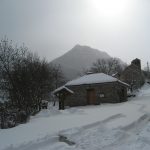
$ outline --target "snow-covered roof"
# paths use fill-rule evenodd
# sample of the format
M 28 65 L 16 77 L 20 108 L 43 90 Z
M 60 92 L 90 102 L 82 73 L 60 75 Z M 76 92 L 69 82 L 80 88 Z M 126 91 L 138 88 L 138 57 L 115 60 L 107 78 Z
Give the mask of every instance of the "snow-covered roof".
M 73 95 L 74 92 L 68 88 L 64 86 L 62 86 L 53 91 L 53 94 L 55 94 L 62 90 L 64 90 L 64 89 L 70 93 L 72 93 Z
M 130 87 L 130 85 L 120 80 L 118 80 L 118 82 L 127 86 Z
M 125 86 L 129 86 L 129 85 L 119 80 L 118 79 L 103 73 L 94 73 L 96 74 L 91 74 L 85 75 L 81 77 L 74 80 L 70 81 L 64 85 L 67 86 L 77 85 L 90 84 L 105 83 L 113 82 L 117 82 L 117 81 L 121 83 L 127 85 Z
M 113 74 L 110 76 L 114 77 L 119 73 L 117 72 Z

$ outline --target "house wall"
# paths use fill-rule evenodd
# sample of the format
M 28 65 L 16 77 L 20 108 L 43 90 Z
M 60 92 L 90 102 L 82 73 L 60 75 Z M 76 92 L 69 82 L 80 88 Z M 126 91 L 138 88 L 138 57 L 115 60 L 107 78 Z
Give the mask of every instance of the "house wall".
M 83 106 L 88 104 L 87 101 L 87 90 L 90 89 L 94 89 L 96 93 L 96 103 L 94 104 L 107 103 L 113 103 L 122 102 L 127 100 L 127 88 L 121 84 L 117 82 L 113 82 L 115 83 L 96 84 L 90 85 L 70 86 L 66 86 L 73 91 L 74 91 L 74 94 L 67 97 L 66 96 L 65 102 L 65 106 L 71 106 L 69 107 L 76 106 Z M 100 97 L 100 94 L 104 94 L 104 98 Z
M 141 64 L 139 59 L 136 59 L 132 61 L 131 65 L 126 68 L 123 72 L 120 77 L 120 81 L 121 79 L 122 81 L 127 83 L 132 86 L 133 84 L 133 87 L 131 88 L 136 89 L 140 87 L 144 84 L 145 80 L 144 81 L 144 76 L 141 70 Z

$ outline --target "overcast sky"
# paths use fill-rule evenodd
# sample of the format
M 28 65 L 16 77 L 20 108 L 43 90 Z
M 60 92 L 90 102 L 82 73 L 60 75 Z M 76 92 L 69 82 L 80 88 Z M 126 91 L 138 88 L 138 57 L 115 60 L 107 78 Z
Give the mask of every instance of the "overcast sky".
M 41 57 L 46 57 L 49 61 L 63 54 L 72 48 L 75 44 L 87 45 L 100 50 L 105 51 L 109 54 L 114 57 L 120 57 L 124 61 L 129 63 L 133 59 L 137 57 L 142 59 L 144 65 L 150 58 L 150 0 L 0 0 L 0 38 L 6 36 L 15 43 L 21 44 L 23 43 L 33 51 L 36 51 Z

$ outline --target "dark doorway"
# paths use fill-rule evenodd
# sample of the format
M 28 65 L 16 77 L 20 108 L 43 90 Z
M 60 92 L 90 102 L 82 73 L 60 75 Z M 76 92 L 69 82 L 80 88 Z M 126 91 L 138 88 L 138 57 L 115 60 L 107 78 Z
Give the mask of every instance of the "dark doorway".
M 87 104 L 92 105 L 96 104 L 96 93 L 94 89 L 88 89 L 87 92 Z
M 125 90 L 124 89 L 121 89 L 118 91 L 119 99 L 120 102 L 124 101 L 125 97 Z
M 125 96 L 125 90 L 123 89 L 121 90 L 122 94 L 123 99 Z

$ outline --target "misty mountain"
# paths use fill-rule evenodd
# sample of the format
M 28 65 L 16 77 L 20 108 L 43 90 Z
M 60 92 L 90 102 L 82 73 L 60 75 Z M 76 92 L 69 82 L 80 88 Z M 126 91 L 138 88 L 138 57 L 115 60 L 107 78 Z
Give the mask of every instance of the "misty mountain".
M 70 80 L 77 77 L 82 72 L 92 66 L 93 62 L 94 62 L 98 59 L 108 59 L 112 57 L 107 54 L 107 53 L 96 49 L 90 48 L 92 47 L 86 46 L 77 45 L 74 47 L 69 51 L 60 57 L 55 59 L 50 63 L 56 64 L 60 64 L 62 68 L 64 74 L 67 79 Z

